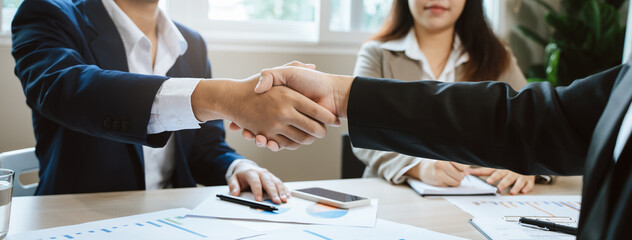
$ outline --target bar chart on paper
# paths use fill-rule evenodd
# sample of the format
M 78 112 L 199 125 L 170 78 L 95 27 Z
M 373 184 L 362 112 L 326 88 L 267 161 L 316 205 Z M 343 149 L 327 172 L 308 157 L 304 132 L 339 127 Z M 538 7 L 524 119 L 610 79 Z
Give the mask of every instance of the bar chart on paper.
M 547 196 L 542 195 L 538 196 L 513 196 L 491 197 L 467 197 L 447 198 L 448 201 L 477 218 L 503 218 L 509 216 L 526 216 L 549 217 L 570 217 L 577 221 L 581 207 L 581 197 L 577 195 L 563 196 Z
M 219 220 L 205 219 L 185 218 L 184 216 L 190 213 L 190 210 L 184 209 L 173 209 L 151 213 L 85 223 L 76 225 L 34 231 L 15 235 L 9 235 L 8 240 L 18 239 L 23 240 L 31 239 L 36 240 L 52 240 L 113 239 L 221 239 L 241 237 L 257 233 L 253 231 L 253 233 L 244 232 L 244 229 L 232 224 Z

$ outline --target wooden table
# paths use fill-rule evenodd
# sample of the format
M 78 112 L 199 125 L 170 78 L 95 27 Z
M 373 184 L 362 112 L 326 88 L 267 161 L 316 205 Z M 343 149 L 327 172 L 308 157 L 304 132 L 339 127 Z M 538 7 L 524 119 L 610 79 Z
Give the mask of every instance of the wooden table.
M 9 233 L 17 233 L 25 231 L 83 223 L 93 221 L 182 207 L 191 209 L 216 192 L 221 191 L 228 192 L 226 185 L 215 187 L 172 189 L 149 191 L 136 191 L 101 193 L 26 197 L 15 197 L 12 204 L 10 228 Z M 286 183 L 289 187 L 296 188 L 317 186 L 367 197 L 379 199 L 378 217 L 384 219 L 429 229 L 435 231 L 472 239 L 485 239 L 482 235 L 467 222 L 472 217 L 442 198 L 422 198 L 406 185 L 392 185 L 380 179 L 374 178 L 367 179 L 354 179 L 296 182 Z M 581 194 L 581 177 L 560 177 L 554 185 L 537 185 L 532 194 L 551 194 L 560 195 Z

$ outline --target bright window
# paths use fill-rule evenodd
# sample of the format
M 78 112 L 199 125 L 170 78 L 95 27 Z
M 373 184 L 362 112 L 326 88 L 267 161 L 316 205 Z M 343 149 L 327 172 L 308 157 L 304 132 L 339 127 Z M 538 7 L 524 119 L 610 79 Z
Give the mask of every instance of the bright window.
M 374 32 L 378 30 L 391 7 L 392 0 L 331 0 L 331 12 L 329 24 L 329 30 L 336 32 L 347 32 L 351 31 L 370 32 Z
M 355 52 L 362 42 L 371 36 L 382 24 L 394 0 L 160 0 L 159 5 L 171 18 L 200 32 L 213 46 L 224 45 L 229 45 L 244 51 L 256 50 L 257 46 L 265 48 L 274 45 L 283 48 L 291 47 L 302 49 L 306 47 L 325 46 L 332 51 L 338 51 L 345 48 L 349 52 Z M 23 0 L 4 0 L 2 7 L 1 30 L 3 35 L 7 36 L 10 32 L 10 24 L 17 9 Z M 489 0 L 483 0 L 487 15 L 496 31 L 499 29 L 498 22 L 501 17 L 499 1 Z
M 211 20 L 223 20 L 246 21 L 251 20 L 303 22 L 314 22 L 316 14 L 316 0 L 228 0 L 209 0 L 208 17 Z
M 23 1 L 24 0 L 4 0 L 3 2 L 2 0 L 1 25 L 1 30 L 0 30 L 2 34 L 8 34 L 10 33 L 11 23 L 14 16 L 19 6 Z

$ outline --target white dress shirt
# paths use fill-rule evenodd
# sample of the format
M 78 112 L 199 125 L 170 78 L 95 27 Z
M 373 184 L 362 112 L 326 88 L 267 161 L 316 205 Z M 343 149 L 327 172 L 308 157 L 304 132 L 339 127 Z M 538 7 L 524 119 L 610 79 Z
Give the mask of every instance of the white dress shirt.
M 419 80 L 433 80 L 447 82 L 456 82 L 456 68 L 466 63 L 469 59 L 468 53 L 464 51 L 460 38 L 455 34 L 453 45 L 445 66 L 442 72 L 436 77 L 432 70 L 430 65 L 423 51 L 420 49 L 414 29 L 411 29 L 407 35 L 403 38 L 388 41 L 381 44 L 380 47 L 391 51 L 404 52 L 407 57 L 419 61 L 422 69 L 422 74 L 419 78 Z M 397 184 L 405 182 L 406 178 L 405 173 L 415 166 L 419 164 L 423 161 L 429 164 L 437 160 L 421 158 L 416 158 L 411 163 L 398 171 L 391 181 Z
M 155 60 L 155 64 L 152 65 L 152 43 L 127 15 L 118 6 L 113 0 L 102 0 L 104 7 L 113 21 L 122 39 L 126 54 L 129 72 L 133 73 L 165 76 L 175 63 L 178 58 L 186 52 L 188 44 L 174 23 L 160 10 L 157 27 L 158 43 Z M 176 131 L 186 129 L 195 129 L 200 128 L 198 121 L 193 112 L 191 104 L 191 96 L 195 88 L 201 79 L 197 78 L 170 78 L 164 82 L 158 91 L 153 103 L 149 122 L 147 129 L 148 134 L 155 134 L 167 131 Z M 174 155 L 175 147 L 172 136 L 163 148 L 154 148 L 143 146 L 145 178 L 145 189 L 158 189 L 170 187 L 170 182 L 174 166 Z M 235 165 L 241 160 L 237 160 L 230 165 L 225 178 L 231 177 Z

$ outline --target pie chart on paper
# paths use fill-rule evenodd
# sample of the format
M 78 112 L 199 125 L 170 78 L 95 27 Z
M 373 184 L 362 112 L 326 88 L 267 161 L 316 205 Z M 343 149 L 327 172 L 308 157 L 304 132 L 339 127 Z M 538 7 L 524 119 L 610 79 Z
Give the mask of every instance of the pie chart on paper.
M 259 209 L 252 209 L 255 211 L 265 214 L 273 215 L 277 215 L 282 214 L 289 211 L 291 209 L 291 205 L 288 203 L 280 204 L 276 204 L 271 201 L 272 200 L 266 199 L 268 200 L 264 200 L 264 202 L 269 204 L 278 208 L 278 210 L 276 211 L 266 211 Z
M 307 208 L 306 211 L 309 215 L 320 218 L 338 218 L 344 216 L 348 213 L 348 209 L 342 209 L 334 207 L 333 207 L 319 203 L 315 203 Z

